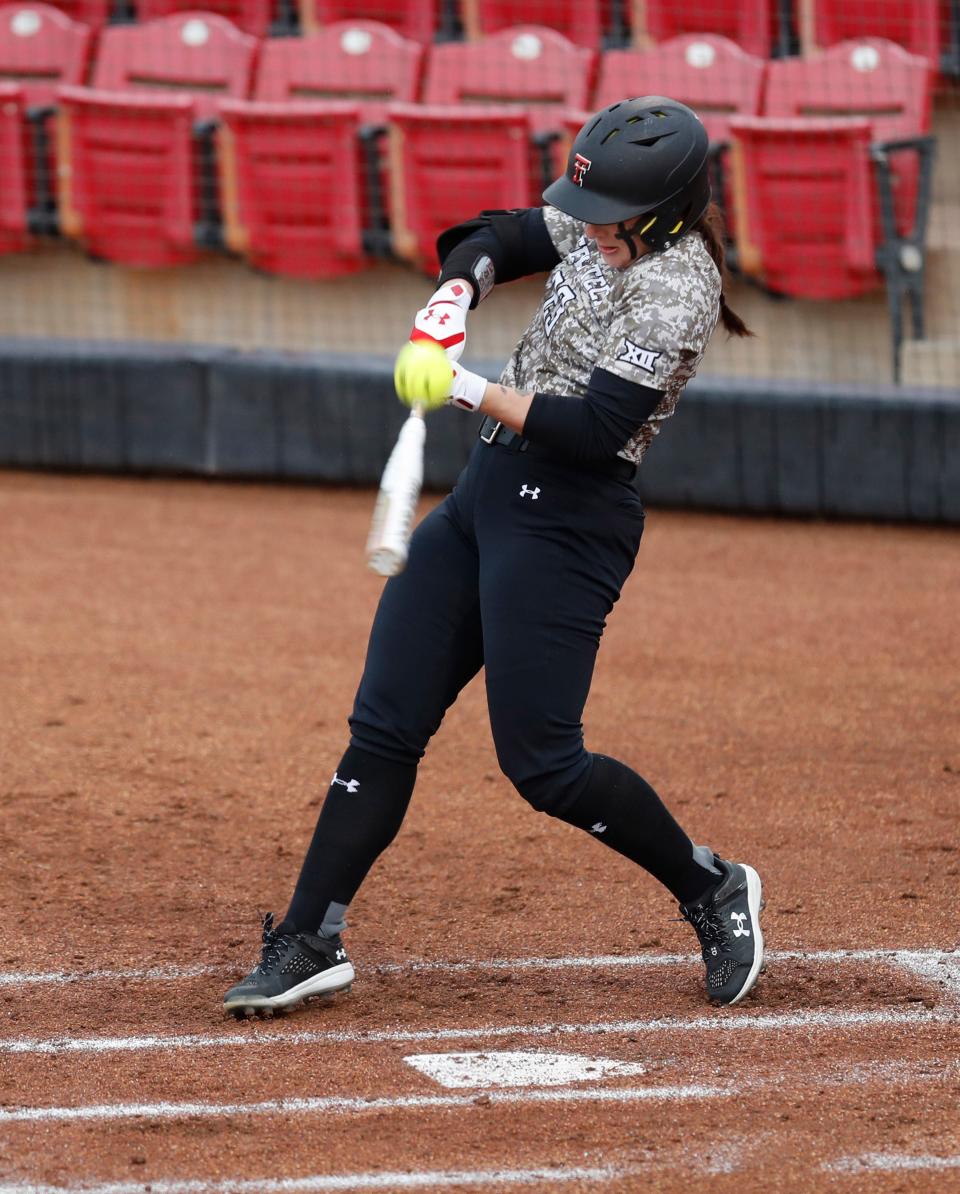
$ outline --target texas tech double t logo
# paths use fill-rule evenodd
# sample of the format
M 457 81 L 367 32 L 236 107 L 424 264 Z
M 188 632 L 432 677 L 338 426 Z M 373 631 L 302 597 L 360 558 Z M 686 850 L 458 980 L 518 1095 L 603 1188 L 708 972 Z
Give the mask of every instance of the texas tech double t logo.
M 592 161 L 579 153 L 575 154 L 572 170 L 572 181 L 577 185 L 582 187 L 584 183 L 584 177 L 591 167 Z

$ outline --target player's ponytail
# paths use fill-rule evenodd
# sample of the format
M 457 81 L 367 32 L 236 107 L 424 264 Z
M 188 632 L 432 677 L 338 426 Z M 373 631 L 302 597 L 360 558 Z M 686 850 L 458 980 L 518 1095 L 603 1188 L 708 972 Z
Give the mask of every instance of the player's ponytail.
M 700 233 L 708 250 L 720 273 L 721 279 L 720 319 L 729 334 L 743 337 L 755 335 L 725 301 L 725 293 L 729 278 L 725 263 L 725 221 L 721 210 L 716 202 L 711 202 L 703 216 L 692 228 Z

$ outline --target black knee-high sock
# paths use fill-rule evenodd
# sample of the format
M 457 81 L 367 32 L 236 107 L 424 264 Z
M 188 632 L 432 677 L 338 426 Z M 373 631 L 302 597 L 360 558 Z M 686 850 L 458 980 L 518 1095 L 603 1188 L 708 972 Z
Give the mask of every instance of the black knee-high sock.
M 586 831 L 608 846 L 639 864 L 667 887 L 680 903 L 694 903 L 719 881 L 720 873 L 711 866 L 712 854 L 694 845 L 667 809 L 651 786 L 629 767 L 614 759 L 594 754 L 591 776 L 585 789 L 571 806 L 556 815 L 562 820 Z
M 396 836 L 408 807 L 416 779 L 417 765 L 392 762 L 351 745 L 341 760 L 325 800 L 282 928 L 286 931 L 305 930 L 331 936 L 345 928 L 344 916 L 346 909 L 375 861 Z

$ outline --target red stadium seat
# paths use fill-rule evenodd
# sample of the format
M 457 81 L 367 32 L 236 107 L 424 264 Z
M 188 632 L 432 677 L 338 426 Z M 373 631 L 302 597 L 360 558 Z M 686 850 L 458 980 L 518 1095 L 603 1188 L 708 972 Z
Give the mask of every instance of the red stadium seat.
M 922 337 L 924 243 L 930 176 L 930 155 L 923 156 L 922 202 L 914 227 L 900 235 L 894 226 L 890 187 L 883 160 L 871 151 L 873 125 L 866 118 L 788 119 L 736 117 L 731 119 L 733 185 L 737 230 L 737 265 L 773 292 L 808 299 L 843 299 L 860 295 L 886 282 L 893 331 L 894 375 L 898 376 L 904 296 L 911 302 L 914 334 Z
M 713 33 L 729 38 L 748 52 L 762 58 L 769 57 L 777 41 L 778 29 L 776 0 L 683 0 L 633 0 L 633 41 L 641 50 L 686 33 Z
M 418 96 L 424 51 L 421 44 L 401 36 L 388 26 L 367 20 L 333 24 L 317 33 L 298 38 L 278 38 L 267 41 L 262 47 L 253 96 L 257 101 L 344 100 L 359 106 L 361 122 L 382 123 L 386 117 L 386 107 L 391 102 L 413 102 Z
M 153 266 L 173 265 L 195 260 L 211 216 L 212 200 L 204 167 L 204 144 L 198 136 L 197 120 L 211 121 L 218 97 L 247 94 L 257 42 L 220 17 L 194 12 L 135 27 L 108 27 L 104 32 L 94 74 L 94 89 L 60 88 L 58 127 L 62 227 L 65 234 L 78 239 L 95 255 L 136 265 Z
M 762 279 L 772 291 L 814 299 L 846 298 L 870 290 L 880 283 L 874 251 L 876 241 L 872 213 L 873 187 L 869 149 L 873 131 L 867 119 L 805 120 L 780 120 L 735 117 L 731 119 L 734 183 L 738 221 L 738 264 L 745 273 Z
M 931 80 L 926 60 L 889 41 L 877 38 L 850 41 L 836 45 L 810 59 L 795 58 L 771 62 L 768 67 L 763 114 L 775 117 L 815 116 L 864 116 L 870 118 L 876 139 L 914 135 L 929 130 L 931 110 Z
M 109 21 L 113 7 L 113 0 L 58 0 L 52 6 L 63 13 L 75 22 L 85 25 L 94 30 L 98 30 Z
M 132 95 L 119 100 L 114 93 L 78 88 L 62 88 L 59 95 L 60 218 L 63 235 L 80 240 L 93 256 L 139 266 L 170 266 L 197 260 L 194 230 L 199 210 L 200 175 L 192 132 L 197 113 L 195 101 L 188 95 L 167 97 Z
M 318 32 L 322 27 L 341 21 L 374 21 L 388 25 L 407 38 L 427 45 L 432 41 L 437 30 L 439 0 L 334 0 L 297 0 L 301 25 L 305 33 Z
M 528 117 L 532 134 L 539 146 L 541 176 L 544 185 L 564 169 L 565 155 L 560 138 L 566 112 L 584 108 L 588 102 L 596 58 L 594 51 L 576 45 L 554 30 L 538 26 L 515 26 L 478 42 L 442 44 L 431 48 L 422 96 L 425 104 L 452 107 L 460 105 L 464 111 L 477 104 L 522 106 Z
M 423 94 L 424 104 L 459 105 L 511 103 L 524 106 L 535 133 L 560 128 L 564 109 L 586 107 L 596 54 L 573 43 L 551 28 L 520 26 L 505 30 L 480 42 L 450 43 L 435 46 L 430 50 Z
M 609 50 L 602 55 L 593 106 L 598 109 L 629 96 L 642 94 L 667 95 L 691 106 L 702 119 L 712 142 L 726 141 L 729 136 L 729 120 L 732 115 L 759 115 L 766 62 L 746 52 L 728 38 L 707 34 L 688 34 L 670 40 L 648 51 L 624 49 Z
M 168 95 L 172 89 L 193 94 L 199 116 L 214 117 L 218 99 L 224 97 L 242 97 L 249 94 L 257 45 L 256 39 L 242 32 L 224 18 L 198 11 L 177 14 L 142 25 L 109 27 L 102 32 L 91 85 L 99 90 L 130 93 L 149 92 Z
M 501 106 L 454 107 L 405 105 L 393 105 L 389 108 L 392 212 L 391 235 L 395 254 L 429 272 L 437 271 L 436 238 L 442 230 L 474 216 L 480 210 L 536 205 L 540 202 L 541 179 L 531 148 L 531 124 L 526 110 Z
M 273 0 L 203 0 L 203 11 L 221 16 L 240 29 L 257 37 L 267 37 L 273 15 Z M 186 11 L 196 11 L 198 7 L 197 0 L 136 0 L 137 17 L 142 22 L 148 22 Z
M 418 89 L 424 47 L 375 22 L 343 22 L 301 39 L 273 39 L 263 47 L 253 102 L 234 101 L 221 103 L 220 162 L 226 245 L 262 269 L 295 276 L 327 277 L 354 271 L 366 265 L 363 233 L 379 220 L 384 179 L 373 140 L 361 141 L 361 125 L 371 130 L 385 121 L 387 101 L 413 101 Z
M 604 34 L 601 0 L 462 0 L 463 21 L 466 35 L 470 40 L 477 40 L 513 26 L 530 25 L 549 27 L 563 34 L 569 41 L 595 51 L 601 47 Z
M 846 40 L 869 38 L 885 38 L 925 58 L 934 70 L 939 67 L 941 42 L 940 17 L 937 0 L 799 0 L 799 20 L 801 44 L 805 54 L 811 54 L 818 49 Z
M 58 9 L 41 3 L 10 4 L 0 8 L 0 80 L 19 84 L 28 105 L 49 105 L 53 103 L 57 86 L 62 83 L 79 84 L 85 80 L 92 43 L 92 29 L 72 20 Z
M 91 28 L 73 21 L 58 9 L 42 4 L 23 3 L 0 7 L 0 79 L 18 86 L 4 96 L 6 137 L 12 137 L 12 125 L 18 118 L 22 124 L 17 161 L 5 161 L 0 190 L 8 213 L 13 203 L 23 201 L 28 205 L 19 212 L 19 224 L 33 232 L 46 233 L 56 231 L 56 175 L 52 119 L 56 87 L 62 83 L 81 83 L 86 75 L 93 35 Z M 14 180 L 14 172 L 23 174 L 23 184 Z
M 23 93 L 16 84 L 0 83 L 0 179 L 0 253 L 18 252 L 27 248 L 30 241 L 27 219 L 27 214 L 32 202 L 32 175 L 27 126 L 24 111 L 25 106 Z
M 809 117 L 862 117 L 870 119 L 872 142 L 915 137 L 930 130 L 932 77 L 927 61 L 882 38 L 841 43 L 810 59 L 786 59 L 769 63 L 763 115 L 776 118 Z M 898 225 L 904 233 L 913 223 L 920 166 L 916 154 L 902 154 L 891 165 Z
M 362 150 L 357 133 L 360 117 L 359 105 L 333 101 L 327 103 L 291 102 L 282 104 L 224 101 L 218 142 L 226 245 L 258 268 L 291 276 L 331 277 L 353 272 L 366 265 L 363 242 L 365 203 Z

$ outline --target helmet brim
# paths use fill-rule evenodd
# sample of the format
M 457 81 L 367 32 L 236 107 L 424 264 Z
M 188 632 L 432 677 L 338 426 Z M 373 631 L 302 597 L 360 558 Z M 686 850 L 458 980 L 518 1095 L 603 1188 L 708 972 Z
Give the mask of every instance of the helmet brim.
M 618 223 L 643 214 L 643 210 L 581 187 L 564 175 L 558 178 L 543 191 L 542 197 L 545 202 L 577 220 L 598 225 Z

